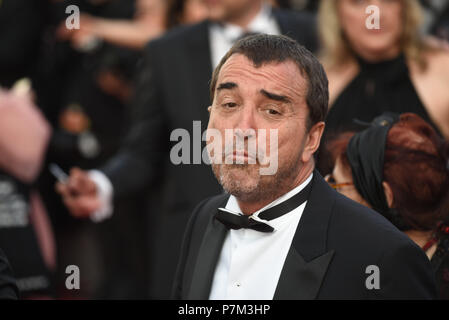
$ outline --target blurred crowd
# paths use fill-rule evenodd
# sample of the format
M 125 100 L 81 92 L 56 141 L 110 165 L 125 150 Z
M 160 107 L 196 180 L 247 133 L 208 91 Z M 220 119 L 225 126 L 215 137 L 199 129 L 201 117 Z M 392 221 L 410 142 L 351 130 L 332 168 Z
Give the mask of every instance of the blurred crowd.
M 440 298 L 449 299 L 449 31 L 449 0 L 271 0 L 0 0 L 0 245 L 14 272 L 22 299 L 163 299 L 169 297 L 184 228 L 191 212 L 199 201 L 222 191 L 207 165 L 173 165 L 168 157 L 173 142 L 169 134 L 178 127 L 192 132 L 192 121 L 200 121 L 203 131 L 207 125 L 209 100 L 208 84 L 213 69 L 236 40 L 251 33 L 282 33 L 294 38 L 318 56 L 325 67 L 329 80 L 330 106 L 325 133 L 317 159 L 318 168 L 332 186 L 345 195 L 379 211 L 427 252 L 435 271 Z M 377 166 L 367 159 L 371 149 L 385 148 L 385 161 L 381 164 L 383 180 L 371 179 L 360 167 Z M 365 134 L 382 126 L 378 123 L 397 116 L 384 141 L 369 140 Z M 379 5 L 381 31 L 366 28 L 366 6 Z M 76 265 L 80 271 L 80 290 L 68 290 L 66 267 Z M 74 18 L 73 6 L 80 9 L 79 28 L 70 28 Z M 353 136 L 362 139 L 358 146 L 353 146 Z

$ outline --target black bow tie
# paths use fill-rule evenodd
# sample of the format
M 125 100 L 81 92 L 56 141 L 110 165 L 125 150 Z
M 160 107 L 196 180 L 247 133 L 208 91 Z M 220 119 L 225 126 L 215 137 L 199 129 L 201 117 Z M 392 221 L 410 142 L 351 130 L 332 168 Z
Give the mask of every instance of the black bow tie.
M 274 228 L 267 224 L 253 219 L 250 215 L 234 214 L 223 208 L 219 208 L 214 218 L 222 223 L 229 229 L 237 230 L 243 228 L 251 229 L 262 232 L 273 232 Z M 277 218 L 293 210 L 303 204 L 307 200 L 311 190 L 312 184 L 310 181 L 307 186 L 297 194 L 286 200 L 260 213 L 258 216 L 261 219 L 269 221 Z

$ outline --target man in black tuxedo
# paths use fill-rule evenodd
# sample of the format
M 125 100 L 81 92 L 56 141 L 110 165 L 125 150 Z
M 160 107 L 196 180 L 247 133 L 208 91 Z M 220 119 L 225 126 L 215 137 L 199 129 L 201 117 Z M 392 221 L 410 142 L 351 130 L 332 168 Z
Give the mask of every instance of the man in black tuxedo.
M 228 193 L 206 199 L 195 208 L 187 229 L 172 296 L 177 299 L 390 299 L 399 298 L 430 299 L 434 297 L 435 290 L 431 266 L 423 251 L 379 214 L 346 198 L 332 189 L 315 169 L 313 156 L 320 144 L 328 103 L 328 81 L 322 66 L 312 54 L 292 39 L 282 36 L 257 35 L 238 41 L 215 70 L 211 84 L 212 103 L 208 129 L 216 132 L 209 144 L 213 171 L 218 181 Z M 217 130 L 224 138 L 226 130 L 234 130 L 234 140 L 217 139 Z M 264 130 L 274 130 L 278 134 L 268 140 L 259 137 Z M 272 161 L 276 162 L 275 171 L 263 175 L 261 169 L 272 166 Z M 257 153 L 248 147 L 254 143 L 257 147 Z M 269 162 L 266 157 L 268 150 L 270 154 Z
M 149 187 L 149 238 L 150 249 L 149 260 L 152 266 L 150 273 L 150 298 L 165 298 L 169 297 L 184 232 L 190 214 L 198 201 L 223 191 L 205 164 L 196 164 L 190 156 L 191 163 L 175 165 L 169 159 L 171 147 L 179 141 L 170 141 L 170 132 L 179 128 L 187 130 L 194 138 L 193 121 L 201 121 L 201 132 L 205 130 L 208 118 L 207 107 L 210 103 L 208 86 L 212 70 L 235 41 L 247 33 L 260 33 L 287 34 L 313 51 L 316 47 L 315 21 L 311 16 L 271 8 L 261 0 L 220 0 L 209 2 L 211 19 L 194 25 L 173 30 L 161 38 L 149 43 L 145 50 L 137 85 L 130 128 L 121 150 L 99 171 L 87 173 L 73 169 L 67 185 L 59 185 L 59 190 L 62 194 L 65 202 L 74 215 L 81 217 L 92 216 L 95 220 L 110 211 L 106 204 L 112 195 L 117 198 Z

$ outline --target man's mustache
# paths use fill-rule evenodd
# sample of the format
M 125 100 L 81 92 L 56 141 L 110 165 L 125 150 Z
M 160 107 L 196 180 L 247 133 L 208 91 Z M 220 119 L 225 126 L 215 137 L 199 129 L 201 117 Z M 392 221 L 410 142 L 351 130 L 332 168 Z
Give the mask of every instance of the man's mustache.
M 223 139 L 222 131 L 213 128 L 206 131 L 206 137 L 205 141 L 209 141 L 207 144 L 207 150 L 211 164 L 241 164 L 245 165 L 252 164 L 257 164 L 262 167 L 260 169 L 262 175 L 272 175 L 277 171 L 278 161 L 278 132 L 274 129 L 270 129 L 270 134 L 268 139 L 267 132 L 262 129 L 258 129 L 258 134 L 253 130 L 238 130 L 240 129 L 230 130 L 226 129 L 225 134 Z M 267 150 L 271 150 L 268 155 Z M 268 165 L 268 168 L 263 167 Z
M 243 157 L 247 157 L 248 161 L 246 162 L 249 164 L 259 164 L 264 161 L 260 157 L 265 154 L 265 146 L 257 143 L 256 135 L 248 135 L 243 131 L 238 131 L 234 135 L 235 143 L 225 140 L 224 145 L 224 160 L 231 158 L 232 160 L 234 156 Z M 241 158 L 236 159 L 241 162 L 243 163 Z

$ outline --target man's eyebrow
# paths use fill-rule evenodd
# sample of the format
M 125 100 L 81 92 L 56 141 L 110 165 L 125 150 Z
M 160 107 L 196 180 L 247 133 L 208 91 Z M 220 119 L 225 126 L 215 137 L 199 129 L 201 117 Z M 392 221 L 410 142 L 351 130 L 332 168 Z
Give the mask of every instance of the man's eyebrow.
M 225 89 L 232 89 L 237 87 L 238 85 L 236 83 L 232 82 L 224 82 L 226 83 L 222 83 L 218 85 L 217 90 L 218 91 Z
M 285 96 L 272 93 L 269 92 L 263 89 L 259 91 L 263 94 L 263 95 L 272 100 L 288 103 L 292 102 L 291 101 L 288 97 Z

